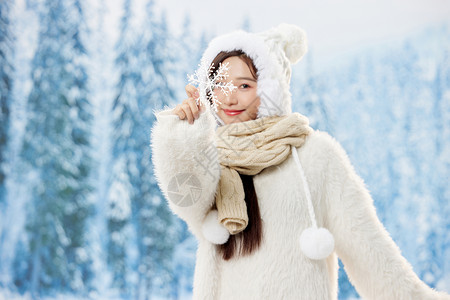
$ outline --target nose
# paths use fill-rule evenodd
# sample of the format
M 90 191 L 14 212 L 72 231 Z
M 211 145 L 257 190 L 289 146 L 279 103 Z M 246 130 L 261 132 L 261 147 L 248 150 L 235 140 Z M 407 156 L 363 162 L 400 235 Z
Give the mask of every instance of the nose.
M 229 105 L 233 105 L 238 103 L 237 94 L 235 90 L 231 91 L 227 91 L 229 92 L 226 94 L 224 92 L 224 100 L 225 104 Z

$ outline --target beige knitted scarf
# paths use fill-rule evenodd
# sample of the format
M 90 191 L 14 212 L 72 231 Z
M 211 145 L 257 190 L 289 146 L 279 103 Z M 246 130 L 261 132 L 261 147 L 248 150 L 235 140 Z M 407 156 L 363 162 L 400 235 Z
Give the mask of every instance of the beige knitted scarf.
M 248 223 L 248 218 L 243 185 L 238 173 L 246 175 L 256 175 L 269 166 L 277 165 L 283 162 L 290 154 L 290 146 L 300 147 L 304 144 L 306 136 L 311 133 L 312 129 L 309 125 L 309 120 L 304 116 L 298 113 L 292 113 L 285 116 L 271 116 L 243 122 L 224 125 L 217 128 L 216 133 L 216 144 L 218 151 L 221 168 L 221 175 L 215 200 L 218 213 L 219 220 L 228 230 L 232 234 L 236 234 L 244 230 Z

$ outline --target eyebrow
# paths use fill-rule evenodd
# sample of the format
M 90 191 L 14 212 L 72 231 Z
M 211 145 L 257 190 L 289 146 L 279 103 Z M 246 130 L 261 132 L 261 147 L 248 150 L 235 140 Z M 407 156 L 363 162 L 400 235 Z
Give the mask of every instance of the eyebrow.
M 240 80 L 247 80 L 251 81 L 256 82 L 256 80 L 252 78 L 248 77 L 238 77 L 235 79 Z

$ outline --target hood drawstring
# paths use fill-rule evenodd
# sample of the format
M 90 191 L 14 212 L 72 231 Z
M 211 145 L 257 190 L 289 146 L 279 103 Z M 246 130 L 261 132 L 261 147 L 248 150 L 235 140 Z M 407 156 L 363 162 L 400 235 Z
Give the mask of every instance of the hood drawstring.
M 308 211 L 312 226 L 303 231 L 300 237 L 300 248 L 305 255 L 310 259 L 319 260 L 327 257 L 334 251 L 334 239 L 331 233 L 326 228 L 318 228 L 315 214 L 310 191 L 303 169 L 298 156 L 297 150 L 295 146 L 291 146 L 292 155 L 296 163 L 300 176 L 307 201 Z

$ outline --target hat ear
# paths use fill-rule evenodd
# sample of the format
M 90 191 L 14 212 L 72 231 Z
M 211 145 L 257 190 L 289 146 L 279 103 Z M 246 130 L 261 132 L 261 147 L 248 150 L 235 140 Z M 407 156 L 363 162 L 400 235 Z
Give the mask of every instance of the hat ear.
M 295 64 L 304 56 L 307 51 L 307 39 L 305 31 L 299 27 L 295 25 L 287 24 L 283 23 L 273 29 L 274 35 L 281 39 L 279 41 L 281 44 L 286 56 L 291 64 Z

